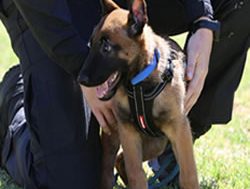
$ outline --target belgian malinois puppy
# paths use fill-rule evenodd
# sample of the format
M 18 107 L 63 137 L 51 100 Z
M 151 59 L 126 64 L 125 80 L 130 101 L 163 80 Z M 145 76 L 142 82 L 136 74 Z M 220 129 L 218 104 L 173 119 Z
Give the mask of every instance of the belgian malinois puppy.
M 130 189 L 144 189 L 148 188 L 146 178 L 142 166 L 142 162 L 156 157 L 163 152 L 168 141 L 170 141 L 180 168 L 180 172 L 179 179 L 181 188 L 188 189 L 198 189 L 199 187 L 193 151 L 192 137 L 189 122 L 184 112 L 185 83 L 184 80 L 185 58 L 184 54 L 179 46 L 169 39 L 165 39 L 155 34 L 147 23 L 148 19 L 144 0 L 134 0 L 129 3 L 129 10 L 125 10 L 121 8 L 111 0 L 102 0 L 103 16 L 101 20 L 94 30 L 93 34 L 90 41 L 90 51 L 84 66 L 85 73 L 78 79 L 81 83 L 87 86 L 96 86 L 98 99 L 103 100 L 114 98 L 118 123 L 113 129 L 111 136 L 103 135 L 103 174 L 101 186 L 102 189 L 112 189 L 113 169 L 115 164 L 123 180 L 128 185 Z M 117 152 L 119 148 L 119 144 L 121 144 L 123 152 L 117 157 Z

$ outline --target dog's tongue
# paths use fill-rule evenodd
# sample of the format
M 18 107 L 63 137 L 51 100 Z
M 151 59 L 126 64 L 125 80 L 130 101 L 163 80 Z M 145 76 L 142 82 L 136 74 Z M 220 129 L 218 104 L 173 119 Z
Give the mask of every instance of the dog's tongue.
M 108 81 L 104 82 L 101 86 L 100 84 L 97 88 L 96 86 L 96 94 L 98 98 L 103 98 L 108 91 L 109 89 Z
M 109 90 L 113 88 L 116 83 L 115 82 L 119 74 L 118 72 L 114 72 L 104 83 L 96 87 L 96 94 L 98 98 L 102 98 L 109 93 Z

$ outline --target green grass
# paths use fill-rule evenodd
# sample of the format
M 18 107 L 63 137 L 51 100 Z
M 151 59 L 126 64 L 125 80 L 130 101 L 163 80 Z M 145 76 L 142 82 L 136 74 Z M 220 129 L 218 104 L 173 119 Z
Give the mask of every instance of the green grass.
M 0 80 L 8 68 L 9 68 L 13 65 L 19 62 L 18 61 L 17 57 L 14 54 L 12 50 L 10 42 L 8 37 L 7 36 L 6 32 L 1 23 L 0 24 Z
M 229 124 L 225 125 L 216 125 L 204 136 L 195 143 L 195 148 L 196 158 L 200 180 L 201 189 L 246 189 L 250 188 L 250 58 L 248 57 L 245 72 L 240 86 L 235 98 L 233 118 Z M 18 61 L 11 49 L 11 45 L 6 34 L 6 32 L 0 24 L 0 80 L 9 67 L 17 63 Z M 9 177 L 0 169 L 0 189 L 18 189 L 18 187 L 14 185 Z M 180 36 L 176 39 L 182 44 L 184 40 L 184 36 Z
M 234 105 L 233 120 L 228 124 L 223 126 L 219 125 L 214 126 L 210 131 L 195 144 L 196 157 L 199 171 L 199 173 L 205 181 L 211 180 L 215 183 L 217 188 L 228 189 L 246 189 L 250 188 L 250 57 L 248 52 L 247 65 L 239 88 L 236 94 Z

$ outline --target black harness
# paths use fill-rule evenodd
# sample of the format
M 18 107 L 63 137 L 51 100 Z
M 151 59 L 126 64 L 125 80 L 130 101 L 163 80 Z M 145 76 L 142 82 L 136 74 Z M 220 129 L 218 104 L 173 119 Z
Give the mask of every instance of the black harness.
M 160 129 L 156 127 L 153 121 L 152 108 L 154 101 L 154 99 L 158 96 L 168 83 L 170 83 L 173 77 L 173 67 L 172 60 L 168 58 L 168 64 L 165 69 L 161 76 L 162 82 L 158 83 L 153 87 L 149 90 L 145 90 L 142 85 L 145 78 L 151 74 L 156 67 L 160 57 L 160 54 L 156 48 L 154 52 L 154 57 L 151 63 L 141 72 L 130 81 L 132 81 L 127 90 L 131 112 L 134 118 L 135 123 L 138 130 L 147 135 L 153 137 L 159 137 L 164 135 Z M 145 70 L 151 65 L 151 70 L 146 73 L 145 74 Z M 134 82 L 133 82 L 135 78 L 138 79 Z

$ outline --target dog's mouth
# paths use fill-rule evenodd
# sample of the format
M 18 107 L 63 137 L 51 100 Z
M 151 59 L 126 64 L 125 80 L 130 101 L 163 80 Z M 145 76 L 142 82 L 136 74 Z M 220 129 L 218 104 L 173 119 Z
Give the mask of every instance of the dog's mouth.
M 96 93 L 97 97 L 101 100 L 108 100 L 114 96 L 119 83 L 120 83 L 121 77 L 121 73 L 118 71 L 117 71 L 112 74 L 111 75 L 105 82 L 100 85 L 96 87 Z

